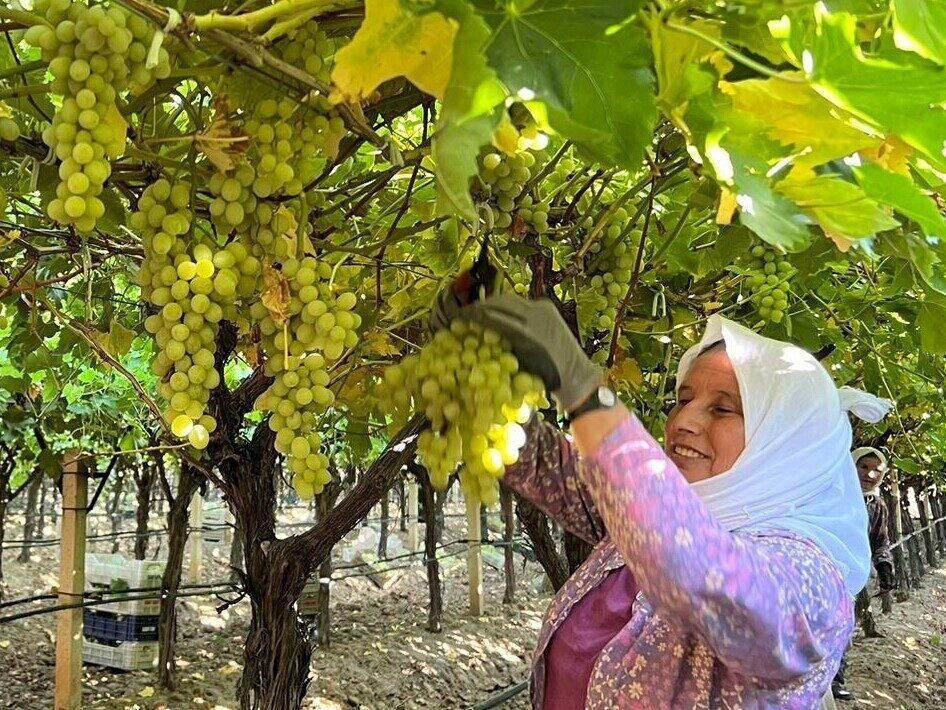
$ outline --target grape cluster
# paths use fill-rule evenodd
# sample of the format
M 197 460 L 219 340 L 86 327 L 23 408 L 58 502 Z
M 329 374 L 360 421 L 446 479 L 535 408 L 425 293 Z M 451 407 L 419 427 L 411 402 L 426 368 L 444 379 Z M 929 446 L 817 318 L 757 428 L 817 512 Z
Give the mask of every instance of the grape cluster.
M 530 151 L 521 151 L 512 155 L 496 152 L 485 153 L 480 159 L 479 177 L 485 187 L 493 217 L 493 226 L 498 229 L 505 229 L 511 227 L 513 215 L 517 208 L 516 200 L 525 185 L 532 176 L 532 169 L 536 163 L 535 157 Z M 547 229 L 547 210 L 544 217 Z
M 784 317 L 788 304 L 789 282 L 796 269 L 782 255 L 770 245 L 756 244 L 751 250 L 750 272 L 746 278 L 746 282 L 751 292 L 750 299 L 761 319 L 779 324 Z
M 220 376 L 215 366 L 216 336 L 220 321 L 232 312 L 239 291 L 255 285 L 260 266 L 239 241 L 233 241 L 221 250 L 204 243 L 189 244 L 186 236 L 190 229 L 190 186 L 185 183 L 172 184 L 164 179 L 160 179 L 144 191 L 131 218 L 131 227 L 142 234 L 146 257 L 139 272 L 139 283 L 147 300 L 159 310 L 145 320 L 145 328 L 153 335 L 160 350 L 151 367 L 159 379 L 158 392 L 170 405 L 164 413 L 174 435 L 186 439 L 197 449 L 205 448 L 217 422 L 205 412 L 211 390 L 219 384 Z
M 54 152 L 60 163 L 56 196 L 47 206 L 47 214 L 58 223 L 73 225 L 81 231 L 91 231 L 104 212 L 104 204 L 99 197 L 111 171 L 110 161 L 119 158 L 125 150 L 125 125 L 115 105 L 120 92 L 145 86 L 155 77 L 167 77 L 170 71 L 168 52 L 161 47 L 155 68 L 149 69 L 145 63 L 155 30 L 145 20 L 117 6 L 90 5 L 77 0 L 34 0 L 34 11 L 44 17 L 49 24 L 35 25 L 26 30 L 25 39 L 30 45 L 40 48 L 43 60 L 47 62 L 53 92 L 64 96 L 50 126 L 43 130 L 42 139 Z
M 516 462 L 526 437 L 523 427 L 535 409 L 547 405 L 540 379 L 519 369 L 519 364 L 508 344 L 495 332 L 473 323 L 455 319 L 448 330 L 440 330 L 418 354 L 413 354 L 386 370 L 379 394 L 382 402 L 394 412 L 396 419 L 406 419 L 412 409 L 423 411 L 431 425 L 418 437 L 418 457 L 428 470 L 433 486 L 443 489 L 447 486 L 450 474 L 460 466 L 461 484 L 467 497 L 491 505 L 499 499 L 498 481 L 508 465 Z
M 583 326 L 607 331 L 613 328 L 617 311 L 631 280 L 635 255 L 634 248 L 639 241 L 638 235 L 629 232 L 629 217 L 625 208 L 617 208 L 609 217 L 606 225 L 600 227 L 601 231 L 591 244 L 587 252 L 585 273 L 590 275 L 589 285 L 594 296 L 580 300 L 579 319 Z M 582 222 L 583 233 L 586 239 L 598 226 L 595 218 L 587 215 Z M 608 208 L 602 207 L 602 216 Z
M 293 485 L 300 497 L 307 499 L 320 492 L 329 479 L 328 458 L 319 452 L 320 437 L 313 432 L 319 416 L 334 402 L 335 396 L 330 387 L 329 364 L 338 360 L 346 349 L 356 346 L 361 318 L 354 310 L 358 298 L 351 292 L 336 293 L 331 282 L 332 268 L 328 262 L 307 257 L 300 259 L 285 259 L 279 272 L 274 269 L 266 275 L 268 293 L 273 294 L 273 299 L 251 305 L 251 314 L 259 323 L 264 349 L 267 355 L 266 373 L 274 377 L 274 383 L 257 399 L 256 408 L 272 413 L 268 424 L 276 434 L 276 448 L 287 456 L 288 464 L 293 473 Z

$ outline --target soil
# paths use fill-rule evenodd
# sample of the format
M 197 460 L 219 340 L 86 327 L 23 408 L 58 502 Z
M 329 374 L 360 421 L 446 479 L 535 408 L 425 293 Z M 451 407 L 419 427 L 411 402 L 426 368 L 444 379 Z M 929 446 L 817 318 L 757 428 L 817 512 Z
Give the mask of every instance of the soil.
M 314 650 L 311 682 L 304 708 L 312 710 L 423 708 L 468 708 L 525 679 L 541 618 L 550 596 L 539 566 L 517 555 L 516 602 L 503 606 L 502 554 L 486 550 L 484 570 L 485 614 L 477 619 L 467 614 L 467 588 L 463 548 L 455 556 L 444 558 L 442 572 L 445 583 L 443 633 L 426 632 L 427 586 L 420 563 L 379 576 L 353 576 L 333 583 L 331 647 Z M 93 666 L 84 667 L 83 700 L 86 707 L 129 710 L 195 708 L 223 710 L 237 707 L 234 700 L 249 609 L 245 601 L 217 614 L 217 598 L 182 599 L 177 659 L 179 686 L 173 693 L 156 689 L 152 672 L 120 672 Z M 890 615 L 881 615 L 875 602 L 878 625 L 885 638 L 865 639 L 858 635 L 849 654 L 848 686 L 858 699 L 839 708 L 946 708 L 946 569 L 932 569 L 909 601 L 896 604 Z M 55 617 L 49 614 L 0 625 L 0 708 L 44 708 L 53 706 Z M 58 547 L 36 548 L 27 564 L 16 562 L 16 549 L 3 552 L 8 598 L 47 592 L 56 581 Z M 204 581 L 227 579 L 227 548 L 204 552 Z M 372 536 L 356 529 L 340 547 L 338 564 L 345 564 Z M 462 520 L 449 523 L 445 540 L 462 538 Z M 524 692 L 501 707 L 520 710 L 529 706 Z M 401 534 L 392 530 L 392 555 L 397 554 Z M 107 551 L 107 543 L 93 546 L 90 551 Z M 130 541 L 123 543 L 123 552 L 129 553 Z

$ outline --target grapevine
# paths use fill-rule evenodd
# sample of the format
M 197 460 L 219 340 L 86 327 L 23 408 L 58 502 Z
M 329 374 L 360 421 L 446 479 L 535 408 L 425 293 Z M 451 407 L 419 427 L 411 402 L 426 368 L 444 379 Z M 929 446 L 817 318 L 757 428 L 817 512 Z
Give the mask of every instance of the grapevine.
M 507 342 L 498 334 L 475 323 L 455 319 L 448 330 L 439 331 L 418 354 L 413 354 L 386 370 L 380 394 L 383 405 L 393 411 L 396 419 L 405 420 L 412 409 L 424 412 L 431 425 L 418 438 L 418 458 L 427 467 L 433 486 L 446 489 L 451 474 L 460 466 L 460 482 L 467 497 L 492 506 L 499 498 L 498 482 L 507 466 L 516 462 L 526 438 L 523 427 L 535 410 L 547 405 L 541 383 L 535 376 L 522 371 Z

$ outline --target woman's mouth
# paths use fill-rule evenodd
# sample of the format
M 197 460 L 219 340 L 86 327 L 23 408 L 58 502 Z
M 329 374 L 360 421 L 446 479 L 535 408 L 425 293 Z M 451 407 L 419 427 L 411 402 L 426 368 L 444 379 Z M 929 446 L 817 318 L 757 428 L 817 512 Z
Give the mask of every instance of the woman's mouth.
M 672 453 L 684 459 L 705 459 L 709 458 L 701 452 L 688 446 L 678 444 L 674 444 L 671 449 Z

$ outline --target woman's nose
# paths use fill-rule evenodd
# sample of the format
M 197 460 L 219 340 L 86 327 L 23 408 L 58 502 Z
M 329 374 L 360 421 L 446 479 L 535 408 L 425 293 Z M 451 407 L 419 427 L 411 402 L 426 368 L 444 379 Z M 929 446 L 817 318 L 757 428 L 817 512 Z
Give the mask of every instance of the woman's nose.
M 678 413 L 673 422 L 673 429 L 680 431 L 685 431 L 689 433 L 696 434 L 701 432 L 703 428 L 702 418 L 694 408 L 688 406 L 681 409 Z

